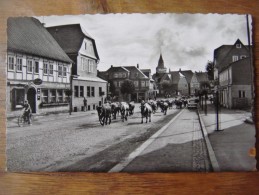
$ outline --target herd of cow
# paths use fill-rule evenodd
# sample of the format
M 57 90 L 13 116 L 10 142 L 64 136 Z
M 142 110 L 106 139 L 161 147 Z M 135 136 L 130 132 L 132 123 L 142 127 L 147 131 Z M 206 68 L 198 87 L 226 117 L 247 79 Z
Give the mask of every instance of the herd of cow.
M 116 116 L 121 115 L 121 118 L 123 122 L 128 119 L 128 116 L 130 116 L 134 114 L 135 103 L 133 102 L 109 102 L 105 103 L 101 106 L 97 107 L 97 111 L 99 119 L 101 125 L 105 125 L 110 124 L 112 119 L 110 118 L 116 119 Z M 140 105 L 141 117 L 141 123 L 143 123 L 143 118 L 146 118 L 146 123 L 148 122 L 147 121 L 151 122 L 151 113 L 155 113 L 159 107 L 165 116 L 167 114 L 167 110 L 172 108 L 174 104 L 177 108 L 182 108 L 182 105 L 186 106 L 187 102 L 187 100 L 177 100 L 170 99 L 172 100 L 166 99 L 168 100 L 156 100 L 158 101 L 151 100 L 147 101 L 149 102 L 142 101 Z

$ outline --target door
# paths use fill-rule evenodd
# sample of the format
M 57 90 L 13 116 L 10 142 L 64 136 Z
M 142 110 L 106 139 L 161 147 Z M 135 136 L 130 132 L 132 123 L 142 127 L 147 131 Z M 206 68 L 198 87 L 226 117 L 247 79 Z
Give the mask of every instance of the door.
M 29 88 L 27 94 L 27 98 L 28 102 L 30 105 L 32 112 L 32 113 L 36 113 L 36 90 L 33 88 Z

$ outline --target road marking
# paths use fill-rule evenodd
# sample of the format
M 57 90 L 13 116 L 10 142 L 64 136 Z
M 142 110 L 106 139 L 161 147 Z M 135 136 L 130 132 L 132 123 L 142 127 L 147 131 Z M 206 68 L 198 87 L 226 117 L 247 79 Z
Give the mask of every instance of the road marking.
M 119 172 L 121 171 L 131 162 L 142 152 L 153 142 L 156 138 L 166 130 L 171 123 L 172 123 L 183 113 L 184 109 L 181 111 L 172 119 L 165 125 L 154 134 L 140 146 L 134 151 L 125 159 L 116 165 L 111 169 L 107 172 L 113 173 L 111 172 Z

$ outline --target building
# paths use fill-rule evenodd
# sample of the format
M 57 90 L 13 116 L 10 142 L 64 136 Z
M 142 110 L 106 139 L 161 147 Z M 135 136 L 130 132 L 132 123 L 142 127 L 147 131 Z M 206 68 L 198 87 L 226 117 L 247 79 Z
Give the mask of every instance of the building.
M 142 100 L 147 100 L 150 96 L 150 92 L 152 91 L 153 93 L 153 86 L 150 86 L 151 84 L 153 85 L 153 81 L 140 70 L 138 65 L 136 66 L 115 66 L 111 65 L 111 66 L 108 70 L 103 72 L 99 72 L 99 77 L 106 80 L 110 83 L 110 88 L 112 84 L 114 89 L 110 89 L 111 93 L 112 96 L 118 96 L 117 100 L 120 101 L 127 101 L 128 99 L 129 98 L 125 98 L 121 92 L 121 87 L 123 82 L 128 79 L 129 80 L 133 82 L 135 87 L 135 93 L 131 94 L 130 95 L 130 100 L 137 101 L 135 102 Z
M 253 73 L 251 63 L 250 55 L 248 46 L 243 45 L 243 43 L 239 39 L 232 45 L 224 45 L 214 50 L 214 64 L 215 68 L 214 73 L 215 73 L 214 78 L 216 79 L 218 84 L 217 89 L 220 95 L 220 104 L 225 107 L 230 108 L 248 108 L 251 104 L 253 91 L 251 91 L 253 83 L 252 82 Z
M 208 74 L 205 72 L 196 72 L 196 70 L 193 74 L 190 84 L 190 94 L 193 95 L 197 94 L 198 91 L 204 89 L 206 89 L 208 93 L 209 91 L 210 93 L 210 83 L 208 78 Z
M 68 111 L 69 107 L 69 100 L 67 92 L 70 88 L 70 79 L 72 61 L 62 49 L 51 35 L 37 19 L 30 17 L 21 17 L 19 18 L 9 18 L 7 22 L 7 73 L 7 108 L 8 115 L 13 116 L 20 115 L 25 99 L 27 99 L 32 109 L 32 113 L 42 113 L 62 111 Z
M 97 65 L 99 61 L 99 57 L 94 39 L 84 30 L 80 24 L 70 24 L 72 25 L 55 26 L 47 28 L 47 29 L 57 41 L 61 47 L 65 52 L 74 62 L 72 69 L 73 78 L 72 81 L 72 103 L 73 111 L 78 111 L 83 110 L 83 102 L 84 96 L 87 100 L 87 110 L 95 110 L 97 105 L 101 105 L 106 97 L 107 93 L 107 82 L 101 78 L 97 77 Z

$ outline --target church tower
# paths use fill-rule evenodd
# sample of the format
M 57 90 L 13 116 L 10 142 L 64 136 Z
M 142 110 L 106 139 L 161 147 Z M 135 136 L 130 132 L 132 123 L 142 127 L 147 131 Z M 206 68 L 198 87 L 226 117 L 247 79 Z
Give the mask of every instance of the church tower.
M 156 73 L 166 73 L 167 72 L 167 68 L 165 68 L 164 63 L 162 56 L 162 54 L 160 54 L 160 57 L 158 62 L 158 66 L 156 68 Z

